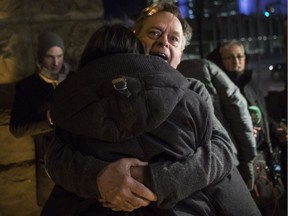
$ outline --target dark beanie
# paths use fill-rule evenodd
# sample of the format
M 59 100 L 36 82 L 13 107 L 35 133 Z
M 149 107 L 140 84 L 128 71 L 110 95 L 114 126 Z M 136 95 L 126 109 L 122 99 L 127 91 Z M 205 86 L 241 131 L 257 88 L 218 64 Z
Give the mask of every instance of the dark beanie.
M 63 51 L 64 53 L 64 43 L 61 37 L 60 36 L 53 32 L 45 32 L 41 34 L 38 39 L 38 58 L 39 62 L 43 62 L 42 61 L 48 49 L 54 46 L 60 47 Z

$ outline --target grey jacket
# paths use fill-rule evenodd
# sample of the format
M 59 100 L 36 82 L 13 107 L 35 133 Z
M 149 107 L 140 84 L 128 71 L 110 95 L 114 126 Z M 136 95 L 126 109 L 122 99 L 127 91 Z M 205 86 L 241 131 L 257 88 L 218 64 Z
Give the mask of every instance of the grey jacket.
M 239 89 L 230 79 L 217 65 L 210 61 L 205 59 L 192 59 L 190 60 L 183 60 L 177 68 L 185 77 L 192 77 L 202 82 L 210 94 L 213 102 L 214 110 L 216 116 L 228 132 L 236 148 L 238 160 L 239 160 L 241 168 L 246 167 L 248 168 L 245 170 L 239 170 L 245 180 L 251 179 L 253 176 L 253 169 L 249 169 L 249 164 L 256 157 L 256 141 L 253 135 L 253 127 L 251 118 L 248 109 L 247 101 L 241 93 Z

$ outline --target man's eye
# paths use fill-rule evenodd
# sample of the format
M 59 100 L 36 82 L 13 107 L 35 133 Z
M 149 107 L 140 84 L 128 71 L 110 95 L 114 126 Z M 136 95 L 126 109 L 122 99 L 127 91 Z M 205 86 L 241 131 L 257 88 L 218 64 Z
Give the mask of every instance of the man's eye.
M 156 31 L 150 31 L 149 34 L 150 37 L 156 39 L 160 37 L 161 33 Z
M 178 42 L 179 40 L 179 38 L 177 37 L 173 37 L 170 39 L 174 42 Z
M 173 35 L 170 39 L 170 44 L 176 46 L 179 44 L 179 37 L 175 37 Z

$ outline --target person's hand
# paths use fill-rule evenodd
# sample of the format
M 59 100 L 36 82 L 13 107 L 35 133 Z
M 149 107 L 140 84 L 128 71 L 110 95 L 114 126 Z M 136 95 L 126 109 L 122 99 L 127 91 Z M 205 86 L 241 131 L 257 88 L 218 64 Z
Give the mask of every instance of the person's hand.
M 110 208 L 114 211 L 132 211 L 135 209 L 149 205 L 151 201 L 156 201 L 157 198 L 152 191 L 136 180 L 131 176 L 130 168 L 134 166 L 145 166 L 149 164 L 147 162 L 143 162 L 137 159 L 133 158 L 125 158 L 111 163 L 99 173 L 97 180 L 97 183 L 101 197 L 100 201 L 104 207 Z
M 254 164 L 253 160 L 249 162 L 240 162 L 239 166 L 238 164 L 238 169 L 243 179 L 246 184 L 249 191 L 252 191 L 254 187 L 254 169 Z
M 261 129 L 262 128 L 258 127 L 254 126 L 253 129 L 253 134 L 255 138 L 257 138 L 259 133 Z
M 130 170 L 131 172 L 131 176 L 136 180 L 141 183 L 145 182 L 143 181 L 144 175 L 144 170 L 146 166 L 132 166 Z
M 46 116 L 49 124 L 52 126 L 53 126 L 53 124 L 51 116 L 51 111 L 49 110 L 46 111 Z

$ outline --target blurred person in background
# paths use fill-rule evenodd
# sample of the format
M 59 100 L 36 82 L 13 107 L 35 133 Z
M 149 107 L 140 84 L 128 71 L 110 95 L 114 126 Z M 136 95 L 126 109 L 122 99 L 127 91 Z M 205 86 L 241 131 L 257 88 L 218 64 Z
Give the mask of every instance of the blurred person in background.
M 38 38 L 38 46 L 35 72 L 31 75 L 19 81 L 16 85 L 16 89 L 13 106 L 11 111 L 10 126 L 10 132 L 17 138 L 25 136 L 32 136 L 35 144 L 36 178 L 37 201 L 38 205 L 43 206 L 47 199 L 54 184 L 45 171 L 45 166 L 44 161 L 46 150 L 53 138 L 53 125 L 51 121 L 51 117 L 50 112 L 53 106 L 53 93 L 56 86 L 66 78 L 70 72 L 68 64 L 64 62 L 64 43 L 61 37 L 56 33 L 47 31 L 41 34 Z
M 268 172 L 271 177 L 272 181 L 276 180 L 273 186 L 278 185 L 276 189 L 278 191 L 266 202 L 259 202 L 259 206 L 262 210 L 263 215 L 269 215 L 268 211 L 265 210 L 269 207 L 268 203 L 273 203 L 276 199 L 276 201 L 285 193 L 283 190 L 283 185 L 278 168 L 275 171 L 275 166 L 279 167 L 279 162 L 280 154 L 277 149 L 277 144 L 271 142 L 271 133 L 278 133 L 279 140 L 287 140 L 287 135 L 283 129 L 279 125 L 275 128 L 271 128 L 265 100 L 264 96 L 254 76 L 253 71 L 247 69 L 247 55 L 243 44 L 237 40 L 232 40 L 222 44 L 210 53 L 206 58 L 217 64 L 239 88 L 246 99 L 250 110 L 254 128 L 254 133 L 257 134 L 256 140 L 257 144 L 257 161 L 263 158 L 268 168 Z M 257 192 L 254 199 L 258 200 Z M 257 118 L 253 118 L 254 115 Z M 255 115 L 255 110 L 257 114 Z

